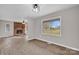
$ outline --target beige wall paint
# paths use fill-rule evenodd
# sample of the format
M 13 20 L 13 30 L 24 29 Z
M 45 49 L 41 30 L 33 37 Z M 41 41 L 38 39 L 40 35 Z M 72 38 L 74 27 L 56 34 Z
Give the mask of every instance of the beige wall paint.
M 60 45 L 65 46 L 69 48 L 73 48 L 74 49 L 79 50 L 79 6 L 78 6 L 64 10 L 58 12 L 52 13 L 46 16 L 38 18 L 39 19 L 35 19 L 35 26 L 36 30 L 35 28 L 35 34 L 34 38 L 41 39 L 39 40 L 47 41 L 51 43 L 55 43 Z M 42 28 L 41 30 L 41 20 L 42 20 L 53 17 L 58 17 L 56 16 L 61 16 L 61 37 L 56 37 L 47 35 L 43 35 L 41 32 Z

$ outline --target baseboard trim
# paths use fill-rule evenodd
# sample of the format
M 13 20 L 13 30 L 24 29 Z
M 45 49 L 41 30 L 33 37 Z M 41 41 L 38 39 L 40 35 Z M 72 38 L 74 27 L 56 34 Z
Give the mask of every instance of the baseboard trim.
M 7 37 L 0 37 L 0 39 L 10 38 L 11 37 L 15 37 L 13 36 L 9 36 Z
M 70 47 L 71 46 L 68 46 L 61 44 L 53 42 L 47 40 L 43 40 L 39 38 L 37 39 L 38 38 L 33 38 L 35 39 L 43 41 L 48 43 L 49 44 L 55 44 L 66 48 L 71 49 L 77 51 L 79 51 L 79 49 Z

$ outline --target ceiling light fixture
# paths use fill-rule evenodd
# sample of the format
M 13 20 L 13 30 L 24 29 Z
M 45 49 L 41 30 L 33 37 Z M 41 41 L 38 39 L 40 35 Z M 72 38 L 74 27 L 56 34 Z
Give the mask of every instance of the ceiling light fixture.
M 39 4 L 33 4 L 33 11 L 37 13 L 41 10 L 40 9 Z

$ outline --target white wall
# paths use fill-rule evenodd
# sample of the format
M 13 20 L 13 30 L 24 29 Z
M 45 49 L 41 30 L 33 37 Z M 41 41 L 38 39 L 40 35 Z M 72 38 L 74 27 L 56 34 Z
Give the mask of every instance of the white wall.
M 79 6 L 78 6 L 68 9 L 53 13 L 49 15 L 42 17 L 38 19 L 35 19 L 35 26 L 36 28 L 35 33 L 35 37 L 33 38 L 39 39 L 44 41 L 48 41 L 49 42 L 58 44 L 63 46 L 77 50 L 79 50 Z M 52 17 L 56 17 L 57 16 L 61 16 L 61 37 L 55 37 L 47 35 L 43 35 L 41 32 L 41 20 Z
M 28 22 L 28 31 L 26 37 L 28 34 L 28 40 L 30 40 L 34 38 L 35 34 L 35 28 L 36 30 L 35 25 L 35 20 L 31 19 L 29 19 Z
M 8 21 L 4 21 L 0 20 L 0 37 L 6 37 L 13 36 L 14 28 L 13 22 Z M 5 26 L 6 24 L 10 24 L 10 31 L 8 32 L 5 31 Z

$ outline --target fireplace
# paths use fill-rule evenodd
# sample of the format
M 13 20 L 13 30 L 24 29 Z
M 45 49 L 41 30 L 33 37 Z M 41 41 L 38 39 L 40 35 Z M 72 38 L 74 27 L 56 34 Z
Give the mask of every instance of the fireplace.
M 21 28 L 17 28 L 15 31 L 15 35 L 23 35 L 24 34 L 24 30 Z
M 22 30 L 18 30 L 17 29 L 16 34 L 22 34 L 24 32 Z
M 25 24 L 14 22 L 14 35 L 24 35 L 25 33 Z

